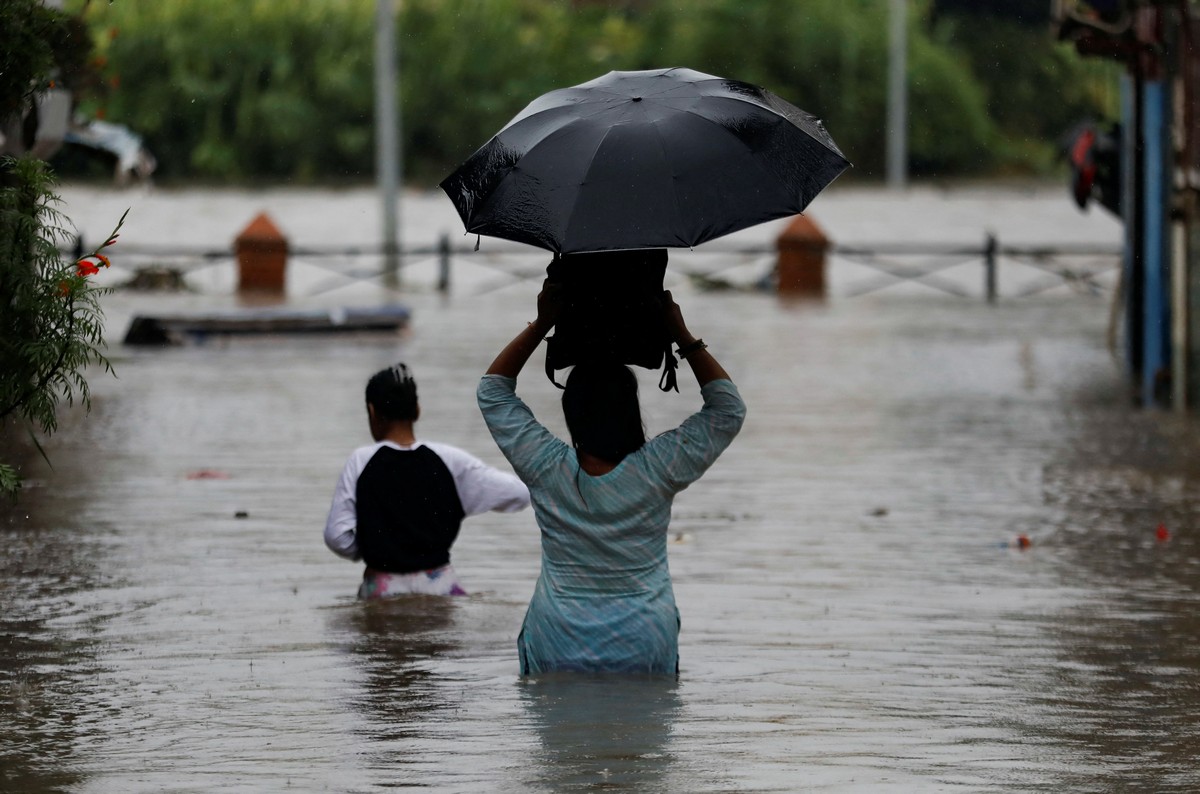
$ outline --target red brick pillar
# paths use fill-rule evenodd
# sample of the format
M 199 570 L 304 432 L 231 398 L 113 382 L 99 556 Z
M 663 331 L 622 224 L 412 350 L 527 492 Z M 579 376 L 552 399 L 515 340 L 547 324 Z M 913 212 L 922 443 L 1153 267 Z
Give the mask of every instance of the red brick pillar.
M 283 293 L 285 289 L 285 276 L 288 242 L 266 213 L 260 213 L 236 238 L 234 244 L 238 267 L 238 291 Z
M 777 263 L 778 289 L 780 294 L 823 296 L 825 292 L 825 269 L 826 255 L 830 242 L 818 225 L 806 215 L 797 215 L 777 239 L 778 258 Z

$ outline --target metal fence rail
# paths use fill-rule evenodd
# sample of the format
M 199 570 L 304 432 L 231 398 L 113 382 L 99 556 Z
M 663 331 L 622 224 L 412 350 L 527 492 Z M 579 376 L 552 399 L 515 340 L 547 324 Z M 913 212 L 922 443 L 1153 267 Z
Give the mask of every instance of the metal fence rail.
M 917 283 L 934 290 L 965 298 L 981 297 L 990 303 L 1001 297 L 1000 276 L 1003 271 L 1020 270 L 1037 278 L 1024 278 L 1018 287 L 1004 293 L 1004 298 L 1017 299 L 1037 295 L 1062 286 L 1088 294 L 1104 294 L 1113 289 L 1121 268 L 1122 250 L 1111 246 L 1077 245 L 1040 246 L 1001 245 L 996 236 L 988 235 L 980 246 L 914 244 L 881 244 L 862 246 L 834 246 L 830 252 L 835 261 L 840 259 L 880 273 L 883 277 L 859 279 L 839 294 L 843 297 L 856 297 L 883 290 L 901 283 Z M 974 290 L 968 268 L 975 268 L 978 287 Z M 958 278 L 948 278 L 946 274 L 958 270 Z
M 1122 251 L 1111 246 L 1085 245 L 1032 246 L 1004 245 L 990 234 L 977 245 L 922 243 L 875 243 L 833 246 L 826 252 L 827 295 L 845 299 L 885 293 L 901 285 L 915 285 L 935 293 L 990 302 L 1028 298 L 1064 286 L 1078 293 L 1097 295 L 1111 293 L 1119 281 Z M 387 259 L 381 246 L 291 247 L 288 260 L 327 272 L 327 277 L 310 280 L 302 295 L 317 296 L 353 283 L 374 282 L 385 288 L 403 289 L 407 271 L 434 272 L 431 287 L 451 293 L 456 269 L 464 265 L 492 270 L 499 279 L 457 294 L 480 295 L 522 281 L 542 280 L 550 253 L 499 243 L 480 251 L 471 246 L 454 246 L 444 237 L 437 244 L 402 248 L 398 283 L 388 282 Z M 671 272 L 688 277 L 704 289 L 773 289 L 777 250 L 772 246 L 722 246 L 717 243 L 672 259 Z M 129 243 L 113 254 L 114 266 L 132 273 L 151 266 L 194 274 L 216 268 L 237 268 L 236 258 L 231 248 L 143 247 Z

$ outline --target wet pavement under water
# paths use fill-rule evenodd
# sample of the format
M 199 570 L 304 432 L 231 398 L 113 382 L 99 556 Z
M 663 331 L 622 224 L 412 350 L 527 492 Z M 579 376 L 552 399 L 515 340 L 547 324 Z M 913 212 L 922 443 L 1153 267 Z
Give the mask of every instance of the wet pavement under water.
M 789 304 L 763 293 L 678 291 L 686 316 L 737 380 L 750 410 L 745 430 L 707 476 L 676 500 L 670 559 L 682 620 L 679 681 L 576 677 L 520 680 L 514 642 L 540 563 L 531 513 L 468 518 L 453 556 L 470 597 L 357 603 L 358 568 L 325 550 L 320 535 L 334 480 L 351 448 L 368 440 L 361 393 L 368 374 L 401 358 L 416 369 L 423 402 L 419 436 L 455 444 L 502 465 L 474 404 L 475 382 L 497 349 L 533 315 L 531 284 L 471 299 L 412 294 L 413 328 L 401 336 L 245 338 L 163 350 L 113 349 L 117 379 L 94 373 L 92 414 L 68 413 L 46 449 L 55 468 L 29 461 L 30 487 L 0 525 L 0 790 L 29 792 L 358 791 L 420 787 L 435 791 L 965 791 L 1182 792 L 1200 789 L 1200 669 L 1197 524 L 1200 433 L 1194 419 L 1131 408 L 1121 368 L 1105 345 L 1108 299 L 1074 296 L 985 304 L 957 299 L 906 297 Z M 648 431 L 667 429 L 700 404 L 688 375 L 682 395 L 663 394 L 641 373 Z M 556 389 L 542 375 L 538 353 L 518 388 L 545 423 L 562 432 Z M 114 296 L 117 317 L 139 299 Z

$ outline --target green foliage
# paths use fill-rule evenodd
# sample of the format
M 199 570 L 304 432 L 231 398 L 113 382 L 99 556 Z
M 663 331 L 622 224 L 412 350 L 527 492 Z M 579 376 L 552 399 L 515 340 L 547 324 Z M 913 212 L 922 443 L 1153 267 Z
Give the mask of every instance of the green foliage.
M 416 177 L 435 182 L 482 144 L 531 100 L 547 91 L 587 80 L 614 69 L 629 67 L 624 53 L 641 48 L 640 31 L 628 18 L 595 9 L 574 12 L 566 4 L 487 1 L 447 3 L 440 0 L 410 0 L 403 4 L 400 47 L 406 151 L 410 158 L 407 169 Z
M 0 48 L 0 120 L 18 112 L 37 87 L 37 82 L 47 79 L 55 64 L 52 40 L 56 38 L 62 15 L 44 6 L 40 0 L 5 0 L 0 6 L 0 28 L 3 32 L 4 46 Z
M 873 0 L 808 0 L 801 4 L 786 0 L 764 0 L 751 4 L 730 0 L 704 0 L 691 8 L 694 13 L 685 17 L 663 5 L 659 13 L 669 17 L 681 17 L 676 26 L 666 19 L 658 26 L 673 31 L 667 51 L 674 65 L 688 65 L 705 72 L 737 78 L 766 87 L 787 100 L 821 117 L 847 157 L 854 163 L 856 176 L 869 176 L 883 171 L 886 127 L 887 5 Z M 932 147 L 926 152 L 914 151 L 915 158 L 927 155 L 926 161 L 934 168 L 944 165 Z M 919 81 L 911 89 L 914 94 L 927 93 Z M 926 69 L 931 79 L 941 79 L 934 68 Z M 931 63 L 933 67 L 954 68 L 949 64 Z M 924 136 L 912 143 L 926 145 Z
M 110 80 L 119 85 L 107 98 L 106 117 L 128 124 L 146 138 L 164 173 L 230 179 L 263 176 L 279 179 L 369 174 L 372 134 L 372 32 L 369 0 L 323 1 L 288 5 L 268 0 L 218 4 L 194 0 L 190 2 L 121 3 L 104 6 L 88 17 L 103 33 L 100 47 L 108 65 Z
M 57 429 L 57 410 L 62 401 L 90 406 L 90 391 L 82 372 L 95 363 L 111 370 L 101 351 L 103 323 L 98 297 L 105 291 L 91 287 L 83 273 L 96 267 L 63 261 L 58 248 L 69 236 L 57 207 L 59 200 L 52 191 L 53 179 L 48 167 L 40 160 L 5 158 L 0 161 L 0 308 L 0 425 L 13 420 L 50 435 Z M 0 490 L 12 492 L 19 481 L 10 465 L 0 463 Z
M 999 164 L 1023 161 L 1045 168 L 1057 153 L 1054 143 L 1074 125 L 1084 119 L 1115 118 L 1119 112 L 1116 87 L 1120 66 L 1112 61 L 1080 58 L 1069 44 L 1053 42 L 1043 27 L 1032 27 L 1014 19 L 984 15 L 945 14 L 932 29 L 930 41 L 941 51 L 958 53 L 964 78 L 974 85 L 983 102 L 979 109 L 994 121 L 1000 134 L 995 142 Z
M 915 38 L 909 50 L 909 142 L 910 170 L 916 174 L 967 174 L 982 173 L 997 166 L 1000 160 L 995 143 L 1004 136 L 995 123 L 995 117 L 987 112 L 985 88 L 972 78 L 966 65 L 954 51 L 938 48 L 925 39 Z
M 546 0 L 402 0 L 397 23 L 406 175 L 413 181 L 436 183 L 538 94 L 616 70 L 683 66 L 757 83 L 823 118 L 861 177 L 881 174 L 885 148 L 888 4 L 882 0 L 692 0 L 688 3 L 576 4 Z M 373 101 L 374 0 L 310 0 L 297 4 L 261 0 L 219 4 L 206 0 L 159 0 L 88 5 L 88 21 L 101 35 L 110 77 L 120 82 L 106 102 L 107 117 L 128 124 L 145 137 L 165 178 L 314 180 L 369 178 L 374 172 Z M 1104 116 L 1113 78 L 1054 42 L 1044 29 L 945 13 L 931 23 L 930 0 L 913 0 L 909 16 L 910 148 L 915 173 L 944 175 L 1047 167 L 1056 138 L 1080 116 Z
M 90 393 L 82 372 L 95 363 L 110 367 L 101 353 L 103 324 L 98 298 L 104 291 L 91 288 L 86 277 L 108 261 L 98 250 L 76 262 L 64 262 L 58 249 L 69 237 L 53 191 L 54 179 L 46 163 L 28 157 L 0 159 L 0 433 L 18 424 L 27 428 L 34 445 L 40 450 L 34 431 L 50 434 L 57 429 L 57 411 L 62 402 L 90 404 Z M 90 76 L 91 34 L 79 19 L 48 8 L 39 0 L 6 0 L 0 6 L 0 27 L 5 39 L 0 51 L 0 121 L 6 128 L 19 127 L 35 96 L 55 83 L 77 90 L 86 88 Z M 21 484 L 13 464 L 0 460 L 0 492 L 13 496 Z M 19 142 L 9 141 L 10 150 L 21 151 Z

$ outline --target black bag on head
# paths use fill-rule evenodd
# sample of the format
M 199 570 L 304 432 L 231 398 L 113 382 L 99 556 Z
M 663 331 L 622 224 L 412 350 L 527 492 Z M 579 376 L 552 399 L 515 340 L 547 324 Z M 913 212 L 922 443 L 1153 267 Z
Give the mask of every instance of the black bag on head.
M 676 360 L 671 351 L 671 340 L 662 322 L 661 301 L 667 258 L 666 249 L 611 251 L 557 255 L 547 268 L 548 279 L 562 286 L 564 304 L 552 336 L 547 339 L 546 374 L 555 385 L 564 388 L 555 379 L 554 372 L 588 360 L 605 360 L 652 369 L 664 367 L 659 386 L 663 391 L 678 390 L 676 379 Z

